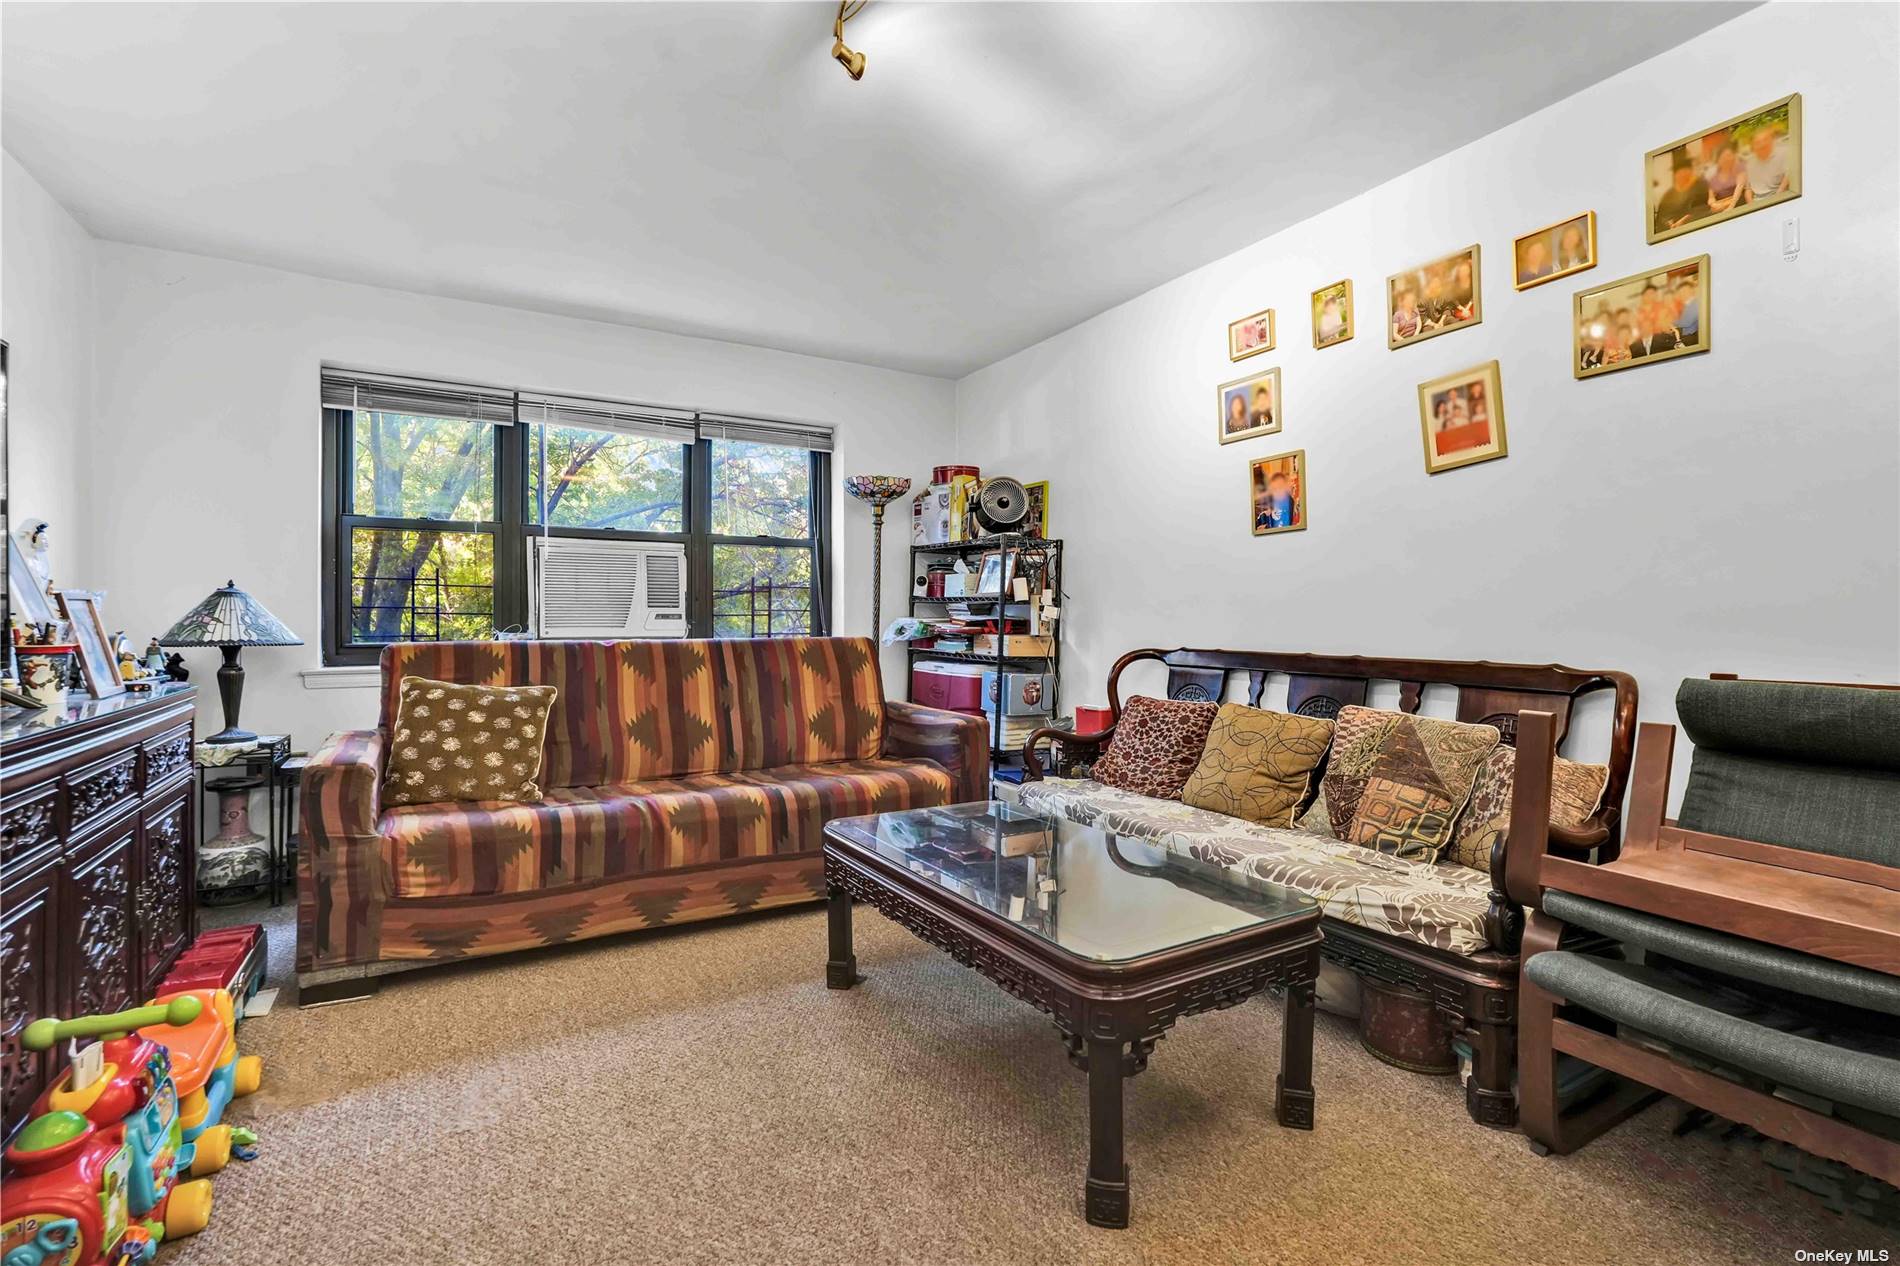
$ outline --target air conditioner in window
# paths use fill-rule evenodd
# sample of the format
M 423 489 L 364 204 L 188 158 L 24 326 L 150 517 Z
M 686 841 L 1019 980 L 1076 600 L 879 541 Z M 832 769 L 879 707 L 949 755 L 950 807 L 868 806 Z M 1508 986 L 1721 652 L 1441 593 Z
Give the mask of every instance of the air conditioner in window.
M 586 638 L 613 639 L 683 637 L 687 630 L 685 606 L 686 573 L 683 543 L 533 537 L 530 558 L 536 636 L 549 639 Z

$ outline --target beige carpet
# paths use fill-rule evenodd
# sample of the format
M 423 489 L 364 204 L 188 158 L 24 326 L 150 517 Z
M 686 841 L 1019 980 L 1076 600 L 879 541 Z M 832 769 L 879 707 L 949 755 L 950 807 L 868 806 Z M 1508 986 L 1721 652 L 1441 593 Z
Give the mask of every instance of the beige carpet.
M 266 1058 L 265 1088 L 233 1112 L 262 1132 L 262 1157 L 218 1176 L 212 1228 L 165 1251 L 167 1266 L 387 1263 L 604 1266 L 621 1263 L 1441 1263 L 1788 1263 L 1797 1249 L 1887 1244 L 1892 1234 L 1827 1213 L 1798 1191 L 1776 1190 L 1765 1168 L 1704 1138 L 1671 1138 L 1672 1108 L 1660 1105 L 1572 1158 L 1537 1159 L 1521 1136 L 1484 1131 L 1467 1120 L 1456 1080 L 1403 1074 L 1365 1055 L 1347 1023 L 1321 1015 L 1316 1044 L 1317 1131 L 1287 1132 L 1271 1119 L 1280 1016 L 1265 1000 L 1181 1023 L 1127 1088 L 1134 1226 L 1119 1232 L 1086 1227 L 1079 1212 L 1086 1143 L 1084 1075 L 1069 1067 L 1048 1020 L 866 909 L 856 919 L 862 984 L 845 994 L 823 988 L 823 912 L 803 910 L 394 977 L 370 1002 L 297 1012 L 288 989 L 274 1014 L 245 1024 L 243 1046 Z M 287 907 L 271 913 L 274 980 L 286 980 L 293 931 Z

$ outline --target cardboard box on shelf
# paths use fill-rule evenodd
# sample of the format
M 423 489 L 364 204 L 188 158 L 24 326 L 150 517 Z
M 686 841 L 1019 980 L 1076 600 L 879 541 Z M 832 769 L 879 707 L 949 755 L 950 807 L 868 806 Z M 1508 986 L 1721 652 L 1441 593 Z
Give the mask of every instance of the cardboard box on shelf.
M 1044 657 L 1053 655 L 1055 646 L 1053 635 L 1005 634 L 1005 643 L 1002 652 L 1005 656 L 1026 657 Z M 996 655 L 998 634 L 984 634 L 974 638 L 973 651 L 980 655 Z

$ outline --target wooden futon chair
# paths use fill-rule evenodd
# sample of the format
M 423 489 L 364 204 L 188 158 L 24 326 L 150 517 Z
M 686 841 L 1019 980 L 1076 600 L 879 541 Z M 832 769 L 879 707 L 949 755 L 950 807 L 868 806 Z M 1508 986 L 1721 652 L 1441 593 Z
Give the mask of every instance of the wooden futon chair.
M 1519 1047 L 1522 1127 L 1540 1152 L 1568 1153 L 1663 1093 L 1894 1184 L 1900 1184 L 1900 688 L 1735 680 L 1685 680 L 1677 697 L 1677 714 L 1695 749 L 1678 819 L 1665 820 L 1675 729 L 1651 723 L 1640 727 L 1622 855 L 1597 867 L 1512 846 L 1506 861 L 1511 896 L 1533 910 L 1523 939 Z M 1548 722 L 1526 712 L 1519 736 L 1518 779 L 1545 780 L 1553 738 Z M 1617 1075 L 1583 1091 L 1565 1054 Z

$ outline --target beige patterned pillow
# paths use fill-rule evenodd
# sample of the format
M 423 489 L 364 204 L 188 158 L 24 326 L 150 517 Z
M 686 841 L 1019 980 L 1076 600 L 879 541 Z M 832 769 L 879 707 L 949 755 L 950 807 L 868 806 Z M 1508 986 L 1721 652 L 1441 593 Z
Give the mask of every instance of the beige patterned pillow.
M 1492 751 L 1478 771 L 1467 806 L 1459 818 L 1448 858 L 1489 874 L 1493 844 L 1508 834 L 1515 768 L 1515 747 L 1501 744 Z M 1573 762 L 1559 756 L 1553 760 L 1550 821 L 1561 826 L 1578 826 L 1594 813 L 1604 794 L 1609 773 L 1607 766 Z
M 538 781 L 549 717 L 557 692 L 555 687 L 463 685 L 411 676 L 400 682 L 382 798 L 386 806 L 453 801 L 540 801 L 544 797 Z
M 1292 826 L 1292 813 L 1308 792 L 1313 772 L 1324 757 L 1334 728 L 1329 720 L 1224 703 L 1218 708 L 1199 761 L 1181 793 L 1184 803 L 1264 825 L 1284 828 Z
M 1455 820 L 1467 802 L 1478 768 L 1501 738 L 1494 726 L 1352 706 L 1341 708 L 1323 785 L 1335 836 L 1402 858 L 1435 862 L 1452 841 Z

